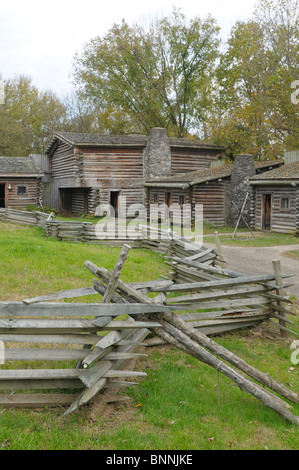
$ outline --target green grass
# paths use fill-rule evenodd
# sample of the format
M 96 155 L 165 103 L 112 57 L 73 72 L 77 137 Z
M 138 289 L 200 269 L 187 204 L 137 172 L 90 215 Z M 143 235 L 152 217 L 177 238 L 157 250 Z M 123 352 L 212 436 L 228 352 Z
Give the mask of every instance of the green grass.
M 258 247 L 277 246 L 288 245 L 292 245 L 299 244 L 299 240 L 298 236 L 293 236 L 293 235 L 270 232 L 259 232 L 255 231 L 254 234 L 256 238 L 254 239 L 250 232 L 245 232 L 241 231 L 236 233 L 236 238 L 232 238 L 232 234 L 224 233 L 219 226 L 218 231 L 221 244 L 235 245 L 239 246 Z M 215 240 L 211 233 L 211 236 L 204 236 L 203 242 L 214 243 Z
M 44 237 L 42 229 L 20 226 L 2 223 L 0 229 L 0 300 L 20 300 L 34 296 L 43 295 L 60 290 L 92 286 L 93 275 L 84 267 L 84 263 L 87 259 L 99 266 L 112 270 L 122 247 L 109 247 L 99 244 L 73 243 L 59 241 L 55 239 Z M 139 249 L 133 249 L 122 270 L 122 279 L 126 282 L 140 282 L 140 280 L 150 280 L 155 279 L 166 272 L 162 258 L 147 250 Z M 79 301 L 95 301 L 91 296 Z
M 139 360 L 138 369 L 147 372 L 147 378 L 138 380 L 140 385 L 125 392 L 131 399 L 127 405 L 110 405 L 97 409 L 96 405 L 83 407 L 68 417 L 62 417 L 64 409 L 0 409 L 0 448 L 12 450 L 87 450 L 92 449 L 121 450 L 212 450 L 231 449 L 248 450 L 261 449 L 298 450 L 299 438 L 298 428 L 283 419 L 256 399 L 237 388 L 225 377 L 213 369 L 170 346 L 147 348 L 148 357 Z M 121 248 L 110 248 L 100 245 L 74 244 L 45 238 L 40 229 L 4 224 L 0 224 L 0 300 L 18 300 L 63 289 L 91 286 L 92 276 L 83 264 L 86 259 L 112 270 Z M 292 366 L 290 344 L 295 338 L 282 339 L 272 327 L 264 326 L 254 332 L 238 331 L 215 339 L 253 365 L 296 390 L 298 383 L 298 366 Z M 126 262 L 121 276 L 125 281 L 132 282 L 157 278 L 165 272 L 163 261 L 158 255 L 145 250 L 131 250 L 129 258 Z M 78 301 L 99 301 L 98 297 L 90 296 Z M 299 324 L 296 317 L 290 317 L 297 322 L 291 328 L 299 333 Z M 292 412 L 299 415 L 299 405 L 293 405 Z
M 299 250 L 291 250 L 284 253 L 284 254 L 294 259 L 299 260 Z

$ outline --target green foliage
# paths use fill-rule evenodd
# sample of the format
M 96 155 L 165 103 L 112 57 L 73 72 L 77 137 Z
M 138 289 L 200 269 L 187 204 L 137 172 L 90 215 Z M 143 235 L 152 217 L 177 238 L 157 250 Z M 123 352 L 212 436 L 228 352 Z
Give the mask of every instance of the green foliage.
M 225 147 L 227 158 L 232 162 L 237 153 L 251 153 L 258 159 L 275 158 L 282 155 L 284 151 L 299 148 L 299 120 L 298 105 L 292 102 L 293 85 L 298 79 L 299 47 L 298 0 L 258 0 L 254 13 L 248 20 L 236 21 L 227 40 L 220 50 L 219 27 L 211 16 L 204 19 L 196 17 L 189 20 L 180 10 L 174 9 L 171 15 L 144 25 L 140 24 L 129 25 L 124 19 L 121 24 L 115 24 L 102 36 L 94 37 L 86 43 L 81 54 L 75 56 L 72 71 L 75 91 L 61 101 L 50 91 L 39 91 L 30 78 L 22 75 L 16 78 L 5 81 L 5 104 L 0 106 L 0 154 L 6 156 L 25 156 L 29 153 L 42 153 L 55 130 L 75 132 L 110 134 L 149 133 L 152 127 L 166 127 L 169 136 L 203 138 Z
M 66 112 L 65 108 L 53 92 L 49 91 L 42 92 L 32 83 L 32 79 L 27 76 L 21 75 L 16 78 L 4 81 L 5 99 L 5 103 L 0 106 L 0 153 L 4 156 L 26 156 L 30 153 L 43 153 L 50 135 L 62 125 Z
M 214 114 L 211 121 L 211 134 L 217 143 L 227 147 L 227 155 L 232 158 L 239 153 L 251 153 L 258 158 L 272 158 L 282 154 L 286 150 L 291 150 L 299 146 L 299 122 L 298 107 L 291 102 L 292 84 L 298 77 L 299 41 L 298 0 L 259 0 L 253 18 L 247 21 L 237 22 L 231 31 L 226 50 L 222 55 L 217 72 L 218 86 L 217 100 L 219 109 L 221 113 L 221 120 Z
M 152 127 L 165 127 L 170 135 L 185 136 L 195 123 L 197 129 L 201 124 L 202 119 L 200 110 L 212 77 L 211 73 L 217 57 L 218 41 L 217 37 L 219 30 L 213 18 L 202 19 L 196 18 L 187 23 L 185 16 L 175 9 L 170 18 L 164 18 L 148 28 L 138 25 L 130 26 L 124 21 L 119 25 L 114 25 L 103 38 L 98 36 L 85 44 L 83 53 L 75 57 L 74 79 L 88 103 L 99 108 L 104 112 L 111 107 L 129 117 L 132 131 L 149 132 Z

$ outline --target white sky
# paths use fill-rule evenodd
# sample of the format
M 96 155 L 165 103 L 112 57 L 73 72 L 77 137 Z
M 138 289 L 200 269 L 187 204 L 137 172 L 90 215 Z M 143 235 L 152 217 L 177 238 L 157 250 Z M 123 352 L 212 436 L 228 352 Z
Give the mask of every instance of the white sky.
M 249 18 L 253 12 L 256 0 L 182 0 L 151 0 L 147 2 L 140 0 L 49 0 L 0 0 L 0 75 L 3 79 L 12 78 L 16 75 L 23 74 L 30 75 L 35 85 L 44 90 L 49 89 L 54 91 L 61 97 L 71 90 L 70 74 L 72 67 L 72 61 L 76 51 L 80 51 L 84 43 L 96 36 L 105 34 L 114 23 L 120 23 L 123 18 L 130 24 L 142 21 L 152 17 L 168 16 L 174 7 L 181 8 L 182 13 L 191 19 L 199 15 L 202 19 L 209 14 L 216 18 L 222 29 L 223 34 L 228 34 L 235 21 Z

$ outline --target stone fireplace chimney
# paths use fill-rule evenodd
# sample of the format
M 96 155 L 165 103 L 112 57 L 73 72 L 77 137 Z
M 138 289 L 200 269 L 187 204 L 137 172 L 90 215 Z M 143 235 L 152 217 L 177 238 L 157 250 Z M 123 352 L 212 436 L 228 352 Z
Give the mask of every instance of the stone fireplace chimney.
M 162 128 L 153 128 L 149 136 L 146 148 L 145 148 L 143 156 L 143 163 L 144 181 L 148 181 L 154 178 L 169 176 L 171 175 L 171 151 L 168 140 L 166 129 Z
M 237 223 L 238 217 L 245 199 L 247 191 L 249 193 L 243 214 L 242 214 L 247 223 L 250 224 L 250 213 L 251 203 L 253 195 L 253 191 L 252 187 L 249 183 L 248 179 L 256 174 L 253 155 L 247 154 L 236 155 L 232 173 L 230 189 L 229 208 L 229 223 L 234 226 Z M 244 223 L 241 219 L 240 226 L 244 226 Z

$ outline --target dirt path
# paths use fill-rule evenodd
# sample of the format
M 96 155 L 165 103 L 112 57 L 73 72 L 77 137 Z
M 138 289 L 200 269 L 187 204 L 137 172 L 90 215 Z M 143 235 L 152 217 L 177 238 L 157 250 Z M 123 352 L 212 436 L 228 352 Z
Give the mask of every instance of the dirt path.
M 222 245 L 223 254 L 227 262 L 227 268 L 241 273 L 252 274 L 273 274 L 272 260 L 279 259 L 281 262 L 282 273 L 296 275 L 291 280 L 294 285 L 286 290 L 287 294 L 294 295 L 299 298 L 299 260 L 296 260 L 285 255 L 285 251 L 295 250 L 299 251 L 299 244 L 294 245 L 279 246 L 265 247 L 243 247 Z

